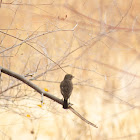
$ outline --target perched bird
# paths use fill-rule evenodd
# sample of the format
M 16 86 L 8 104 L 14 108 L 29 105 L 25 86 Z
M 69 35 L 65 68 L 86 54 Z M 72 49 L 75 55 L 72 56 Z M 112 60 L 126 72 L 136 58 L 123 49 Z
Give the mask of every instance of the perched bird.
M 66 109 L 68 108 L 68 98 L 69 98 L 71 94 L 73 89 L 73 86 L 72 79 L 75 77 L 70 74 L 66 74 L 63 81 L 62 81 L 60 85 L 61 92 L 62 96 L 63 94 L 64 100 L 63 108 Z

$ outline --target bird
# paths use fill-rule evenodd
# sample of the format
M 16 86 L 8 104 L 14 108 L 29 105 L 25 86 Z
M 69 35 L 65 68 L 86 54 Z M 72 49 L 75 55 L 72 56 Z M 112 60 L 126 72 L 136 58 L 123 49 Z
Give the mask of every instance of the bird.
M 68 108 L 68 100 L 71 95 L 73 88 L 73 86 L 72 79 L 75 77 L 70 74 L 66 74 L 63 81 L 60 83 L 60 87 L 61 93 L 63 96 L 64 100 L 63 104 L 63 108 L 66 109 Z

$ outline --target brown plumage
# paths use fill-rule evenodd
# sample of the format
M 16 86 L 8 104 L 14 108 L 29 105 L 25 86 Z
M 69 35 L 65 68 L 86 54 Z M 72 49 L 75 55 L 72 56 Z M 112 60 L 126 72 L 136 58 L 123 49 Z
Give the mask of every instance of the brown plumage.
M 72 82 L 73 76 L 70 74 L 66 74 L 63 81 L 62 81 L 60 85 L 61 92 L 62 96 L 63 94 L 64 100 L 63 108 L 66 109 L 68 108 L 68 100 L 71 94 L 73 89 L 73 85 Z

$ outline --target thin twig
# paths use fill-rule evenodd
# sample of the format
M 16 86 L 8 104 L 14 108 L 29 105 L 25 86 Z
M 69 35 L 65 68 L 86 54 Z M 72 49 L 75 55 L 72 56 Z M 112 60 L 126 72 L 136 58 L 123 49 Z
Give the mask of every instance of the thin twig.
M 86 123 L 94 127 L 99 128 L 97 126 L 86 119 L 78 113 L 75 109 L 70 106 L 69 105 L 69 110 L 70 110 L 77 116 L 81 119 Z

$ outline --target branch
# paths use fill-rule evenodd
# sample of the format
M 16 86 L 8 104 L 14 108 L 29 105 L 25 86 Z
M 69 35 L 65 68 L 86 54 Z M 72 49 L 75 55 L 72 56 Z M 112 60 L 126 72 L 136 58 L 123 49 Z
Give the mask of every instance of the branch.
M 36 85 L 34 84 L 30 81 L 24 77 L 16 73 L 4 68 L 0 66 L 0 68 L 1 72 L 2 72 L 19 80 L 23 82 L 35 90 L 39 93 L 42 94 L 43 92 L 43 95 L 47 97 L 60 104 L 63 105 L 63 101 L 62 100 L 58 98 L 43 90 Z
M 90 125 L 94 127 L 99 128 L 97 126 L 86 119 L 78 113 L 75 109 L 70 106 L 69 105 L 69 109 L 76 115 L 85 122 Z
M 18 44 L 12 46 L 1 51 L 0 50 L 0 54 L 6 52 L 4 51 L 8 51 L 21 45 L 34 39 L 38 38 L 47 34 L 56 33 L 56 32 L 60 32 L 64 31 L 65 32 L 70 31 L 74 31 L 78 24 L 77 24 L 71 29 L 59 29 L 51 31 L 49 31 L 42 33 L 38 35 L 29 37 L 23 40 L 20 40 L 22 41 Z
M 16 73 L 4 68 L 0 66 L 0 75 L 1 73 L 1 72 L 13 77 L 21 81 L 29 86 L 35 90 L 39 93 L 42 94 L 43 92 L 43 95 L 62 105 L 63 105 L 63 101 L 62 100 L 58 98 L 43 90 L 36 85 L 34 84 L 30 81 L 24 77 Z M 70 105 L 68 109 L 72 112 L 82 120 L 88 124 L 94 127 L 98 128 L 96 125 L 87 120 L 82 116 L 75 110 L 74 110 Z

